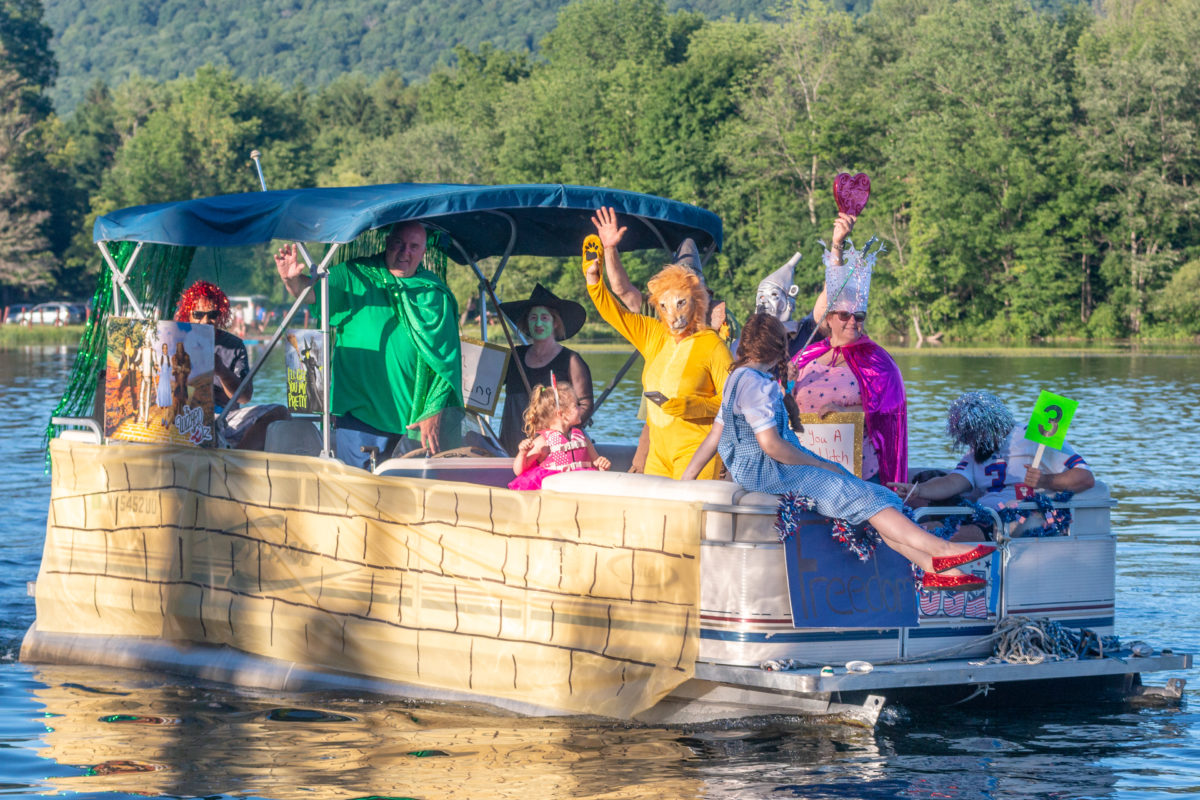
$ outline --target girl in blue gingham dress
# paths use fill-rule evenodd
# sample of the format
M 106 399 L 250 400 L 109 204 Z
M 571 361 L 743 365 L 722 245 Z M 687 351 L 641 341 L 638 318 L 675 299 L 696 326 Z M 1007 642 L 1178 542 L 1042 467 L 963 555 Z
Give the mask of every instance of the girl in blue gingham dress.
M 789 424 L 780 384 L 769 374 L 748 365 L 735 370 L 727 383 L 720 413 L 713 426 L 721 428 L 718 444 L 718 451 L 733 480 L 750 490 L 778 494 L 796 492 L 815 501 L 818 514 L 834 519 L 843 519 L 853 525 L 860 525 L 885 508 L 901 509 L 901 500 L 892 490 L 860 480 L 841 466 L 820 457 L 803 448 Z M 767 456 L 756 437 L 756 432 L 771 426 L 785 443 L 801 450 L 821 465 L 786 464 Z
M 901 511 L 901 500 L 887 488 L 860 480 L 840 466 L 804 450 L 789 425 L 781 388 L 771 373 L 787 354 L 786 332 L 779 320 L 766 314 L 755 314 L 746 322 L 730 379 L 726 383 L 721 409 L 710 433 L 702 442 L 682 478 L 693 479 L 718 450 L 732 479 L 748 490 L 779 494 L 791 492 L 814 500 L 818 514 L 857 525 L 869 521 L 887 545 L 927 572 L 923 586 L 932 590 L 980 589 L 983 579 L 967 576 L 949 564 L 964 564 L 990 554 L 991 548 L 980 549 L 940 539 L 911 522 Z

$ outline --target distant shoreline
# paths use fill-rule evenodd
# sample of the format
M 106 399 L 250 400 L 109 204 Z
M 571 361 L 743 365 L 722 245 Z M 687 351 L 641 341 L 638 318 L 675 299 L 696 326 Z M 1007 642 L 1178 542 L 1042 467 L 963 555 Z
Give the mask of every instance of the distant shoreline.
M 1200 342 L 1175 342 L 1164 340 L 1111 340 L 1090 342 L 1078 340 L 1063 340 L 1038 343 L 1009 343 L 981 342 L 969 345 L 964 344 L 928 345 L 918 348 L 911 345 L 884 343 L 889 352 L 898 355 L 938 354 L 961 356 L 983 356 L 995 351 L 1002 351 L 1004 355 L 1057 356 L 1077 355 L 1191 354 L 1200 353 Z M 0 324 L 0 349 L 11 349 L 29 346 L 78 346 L 85 326 L 77 325 L 59 327 L 47 325 L 31 326 Z M 586 342 L 570 340 L 566 343 L 570 348 L 580 352 L 631 352 L 630 346 L 615 336 L 611 339 L 592 339 Z M 261 342 L 269 338 L 269 333 L 262 336 Z

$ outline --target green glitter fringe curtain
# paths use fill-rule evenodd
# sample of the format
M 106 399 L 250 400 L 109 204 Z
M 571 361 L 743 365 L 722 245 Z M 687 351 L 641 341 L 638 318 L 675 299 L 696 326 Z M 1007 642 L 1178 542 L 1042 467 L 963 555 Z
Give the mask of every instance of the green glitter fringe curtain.
M 100 374 L 104 368 L 106 356 L 106 324 L 113 305 L 113 283 L 110 269 L 105 262 L 98 276 L 92 307 L 73 366 L 69 383 L 51 417 L 92 417 Z M 147 315 L 157 319 L 170 318 L 176 301 L 180 295 L 196 248 L 145 244 L 127 279 L 132 292 Z M 124 270 L 136 248 L 136 242 L 114 242 L 105 244 L 117 267 Z M 58 433 L 57 427 L 48 422 L 45 435 L 48 459 L 48 441 Z
M 106 360 L 106 324 L 112 308 L 113 284 L 110 267 L 104 263 L 98 276 L 92 307 L 73 366 L 69 383 L 51 417 L 90 417 L 94 412 L 98 382 Z M 134 295 L 148 316 L 157 319 L 170 319 L 183 290 L 196 248 L 145 244 L 127 280 Z M 336 256 L 338 262 L 382 252 L 390 226 L 365 232 L 353 241 L 342 246 Z M 447 273 L 446 243 L 442 232 L 432 231 L 429 236 L 425 264 L 445 283 Z M 119 269 L 124 270 L 136 248 L 134 242 L 112 242 L 105 245 Z M 49 467 L 48 443 L 58 432 L 58 428 L 47 421 L 44 437 Z

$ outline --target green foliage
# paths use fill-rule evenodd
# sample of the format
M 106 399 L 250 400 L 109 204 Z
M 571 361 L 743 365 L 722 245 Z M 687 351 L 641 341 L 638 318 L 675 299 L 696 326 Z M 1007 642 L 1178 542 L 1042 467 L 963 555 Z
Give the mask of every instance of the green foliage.
M 1200 334 L 1200 259 L 1185 263 L 1157 293 L 1151 305 L 1152 319 L 1165 335 L 1173 337 L 1184 335 L 1193 336 Z
M 1077 60 L 1081 82 L 1081 102 L 1087 117 L 1080 130 L 1089 145 L 1084 151 L 1084 164 L 1091 172 L 1097 188 L 1096 211 L 1100 221 L 1100 238 L 1113 255 L 1120 254 L 1119 269 L 1112 269 L 1113 282 L 1124 284 L 1123 309 L 1132 332 L 1140 331 L 1149 295 L 1164 282 L 1181 259 L 1180 244 L 1194 243 L 1196 223 L 1200 220 L 1200 189 L 1195 181 L 1200 171 L 1200 57 L 1195 46 L 1195 33 L 1200 27 L 1200 0 L 1136 3 L 1129 0 L 1114 0 L 1105 6 L 1106 13 L 1081 40 Z
M 47 189 L 44 153 L 31 135 L 48 111 L 44 90 L 53 80 L 57 64 L 49 50 L 49 29 L 43 25 L 40 0 L 0 0 L 0 301 L 7 302 L 12 296 L 51 285 L 54 259 L 48 251 L 51 201 Z
M 0 204 L 46 283 L 77 286 L 97 264 L 89 233 L 95 215 L 129 205 L 259 188 L 249 153 L 259 149 L 270 188 L 402 181 L 583 183 L 656 193 L 710 208 L 725 220 L 725 248 L 705 270 L 711 287 L 744 319 L 759 280 L 798 250 L 805 255 L 796 273 L 802 312 L 823 285 L 819 238 L 828 238 L 836 210 L 830 187 L 836 173 L 865 171 L 872 177 L 873 195 L 851 238 L 860 245 L 876 234 L 886 243 L 872 288 L 872 334 L 1018 341 L 1056 337 L 1179 336 L 1197 330 L 1200 134 L 1200 0 L 1108 0 L 1100 12 L 1071 0 L 798 0 L 768 8 L 740 0 L 546 0 L 488 5 L 484 13 L 465 14 L 465 0 L 407 5 L 351 0 L 336 7 L 313 0 L 278 0 L 246 8 L 225 0 L 144 0 L 115 7 L 104 1 L 55 0 L 48 5 L 63 63 L 84 71 L 61 76 L 56 97 L 78 103 L 68 117 L 45 116 L 45 72 L 24 76 L 37 59 L 9 57 L 9 73 L 21 79 L 20 146 L 9 148 L 12 205 Z M 201 251 L 193 267 L 235 291 L 281 296 L 266 247 L 238 255 Z M 587 302 L 577 260 L 513 259 L 496 288 L 503 298 L 521 297 L 540 281 L 562 295 Z M 643 284 L 662 265 L 662 253 L 627 257 L 633 282 Z M 462 303 L 480 287 L 468 271 L 451 270 L 451 286 Z M 0 0 L 30 18 L 36 3 Z
M 52 97 L 60 110 L 71 110 L 96 78 L 115 86 L 137 73 L 162 82 L 189 75 L 205 65 L 225 66 L 247 79 L 270 75 L 283 86 L 321 87 L 350 72 L 374 77 L 390 70 L 413 82 L 451 63 L 456 46 L 476 49 L 485 42 L 508 51 L 529 51 L 555 27 L 556 15 L 568 0 L 409 0 L 403 3 L 376 0 L 267 0 L 257 3 L 215 0 L 45 0 L 46 21 L 56 34 L 55 48 L 63 68 Z M 712 16 L 730 15 L 743 19 L 751 18 L 762 5 L 752 0 L 699 0 L 696 9 Z

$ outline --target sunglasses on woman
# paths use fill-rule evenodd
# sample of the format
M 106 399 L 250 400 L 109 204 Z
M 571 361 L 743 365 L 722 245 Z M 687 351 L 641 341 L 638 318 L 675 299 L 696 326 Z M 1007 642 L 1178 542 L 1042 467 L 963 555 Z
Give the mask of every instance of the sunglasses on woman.
M 853 319 L 858 322 L 864 322 L 867 316 L 866 312 L 859 312 L 837 311 L 834 314 L 841 322 L 847 322 Z
M 219 311 L 214 309 L 215 310 L 194 310 L 190 313 L 193 320 L 202 321 L 206 319 L 214 321 L 218 320 L 220 315 Z

